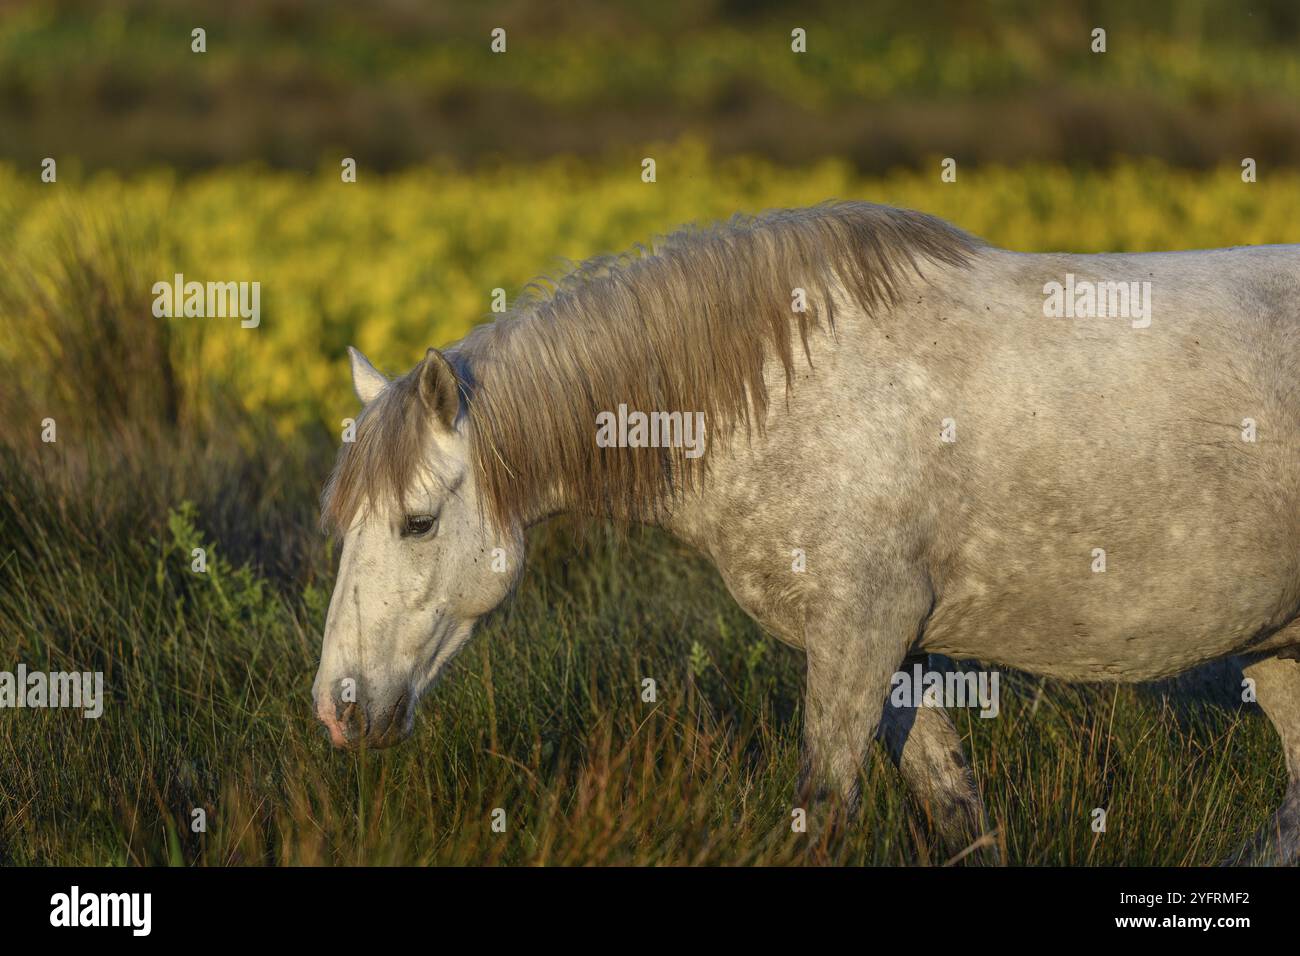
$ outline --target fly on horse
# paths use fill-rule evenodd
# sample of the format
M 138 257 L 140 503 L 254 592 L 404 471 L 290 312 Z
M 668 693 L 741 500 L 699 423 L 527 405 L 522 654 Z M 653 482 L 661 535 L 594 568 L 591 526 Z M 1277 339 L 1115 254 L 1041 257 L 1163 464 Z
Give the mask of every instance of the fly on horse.
M 891 678 L 910 656 L 942 654 L 1069 680 L 1142 682 L 1176 675 L 1210 661 L 1237 659 L 1282 739 L 1290 778 L 1282 807 L 1240 858 L 1294 859 L 1300 847 L 1300 246 L 1147 254 L 1022 254 L 995 248 L 929 215 L 848 201 L 683 230 L 624 256 L 593 259 L 392 381 L 352 350 L 353 384 L 364 408 L 323 495 L 323 518 L 343 542 L 314 691 L 317 712 L 338 747 L 390 745 L 410 733 L 419 699 L 483 617 L 507 598 L 523 570 L 525 532 L 555 514 L 657 524 L 711 558 L 736 601 L 766 630 L 806 653 L 805 774 L 807 793 L 853 799 L 866 750 L 879 738 L 947 837 L 966 841 L 982 830 L 983 810 L 956 729 L 942 708 L 892 705 Z M 703 416 L 705 446 L 692 454 L 665 424 L 660 440 L 596 440 L 615 413 L 624 435 L 628 413 Z

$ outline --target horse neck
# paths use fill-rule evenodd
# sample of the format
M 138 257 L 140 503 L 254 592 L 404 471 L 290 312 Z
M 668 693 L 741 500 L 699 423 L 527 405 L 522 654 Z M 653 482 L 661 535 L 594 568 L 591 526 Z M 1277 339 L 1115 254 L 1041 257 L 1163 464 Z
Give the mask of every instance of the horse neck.
M 702 514 L 708 509 L 710 498 L 708 484 L 670 499 L 664 498 L 635 518 L 608 512 L 592 514 L 575 505 L 574 498 L 567 489 L 563 476 L 555 476 L 545 495 L 526 509 L 523 522 L 525 530 L 557 517 L 572 517 L 581 520 L 608 521 L 620 524 L 635 524 L 662 529 L 689 543 L 694 543 Z
M 556 472 L 545 477 L 540 487 L 530 489 L 517 514 L 523 530 L 560 515 L 572 515 L 582 520 L 611 520 L 617 523 L 638 523 L 662 528 L 683 539 L 692 540 L 708 493 L 708 482 L 700 482 L 673 495 L 645 503 L 632 515 L 592 509 L 590 499 L 574 493 L 574 486 L 581 486 L 581 478 Z M 528 353 L 528 348 L 519 344 L 529 339 L 527 328 L 516 324 L 513 329 L 500 330 L 487 325 L 454 348 L 452 358 L 458 372 L 472 383 L 471 392 L 482 390 L 484 396 L 510 375 L 509 365 Z M 511 402 L 545 408 L 551 399 L 541 387 L 538 394 L 513 395 Z M 581 440 L 595 442 L 597 423 L 593 420 L 573 422 L 572 427 L 585 430 Z M 510 335 L 512 348 L 503 351 L 500 332 Z M 537 475 L 537 463 L 550 464 L 546 455 L 529 464 Z M 627 449 L 627 453 L 652 454 L 652 449 Z M 681 411 L 683 415 L 694 413 L 688 409 L 659 409 L 655 411 Z M 518 376 L 509 380 L 515 386 L 526 377 Z M 547 442 L 547 435 L 537 435 L 536 441 Z M 709 448 L 709 455 L 718 455 L 718 450 Z

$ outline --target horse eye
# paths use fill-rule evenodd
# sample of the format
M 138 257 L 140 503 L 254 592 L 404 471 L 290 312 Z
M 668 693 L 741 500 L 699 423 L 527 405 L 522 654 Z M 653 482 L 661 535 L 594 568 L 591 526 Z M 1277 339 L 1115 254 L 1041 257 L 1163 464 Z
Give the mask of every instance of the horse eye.
M 437 517 L 433 515 L 410 515 L 406 517 L 402 533 L 402 537 L 418 537 L 427 535 L 435 529 L 437 524 Z

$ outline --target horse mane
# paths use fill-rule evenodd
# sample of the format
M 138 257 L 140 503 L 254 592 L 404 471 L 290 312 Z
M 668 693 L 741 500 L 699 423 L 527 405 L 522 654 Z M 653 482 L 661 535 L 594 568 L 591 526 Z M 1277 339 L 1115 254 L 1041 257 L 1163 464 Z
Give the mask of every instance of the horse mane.
M 963 266 L 983 243 L 934 216 L 865 202 L 835 202 L 802 209 L 773 211 L 703 228 L 685 228 L 626 253 L 589 259 L 555 280 L 531 283 L 509 314 L 474 330 L 446 354 L 458 373 L 481 501 L 498 526 L 509 527 L 551 500 L 561 485 L 566 506 L 581 516 L 648 520 L 703 479 L 709 454 L 725 448 L 737 428 L 761 427 L 770 398 L 764 378 L 764 364 L 772 356 L 782 364 L 788 390 L 795 367 L 795 331 L 810 365 L 809 331 L 835 329 L 834 299 L 850 302 L 868 313 L 895 303 L 907 271 L 920 272 L 918 258 Z M 382 492 L 398 499 L 420 463 L 422 413 L 418 405 L 417 369 L 393 381 L 361 414 L 355 442 L 345 445 L 322 500 L 326 525 L 346 528 L 362 499 Z M 624 404 L 631 410 L 704 412 L 709 452 L 691 460 L 682 448 L 601 448 L 595 443 L 596 416 Z M 806 312 L 792 308 L 795 288 L 806 290 Z

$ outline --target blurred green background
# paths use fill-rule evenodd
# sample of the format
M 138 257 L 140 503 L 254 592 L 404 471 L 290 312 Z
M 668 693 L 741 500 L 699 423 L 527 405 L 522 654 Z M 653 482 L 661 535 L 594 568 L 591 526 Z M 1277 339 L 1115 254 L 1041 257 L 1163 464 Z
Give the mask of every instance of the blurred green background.
M 446 156 L 463 163 L 529 160 L 555 154 L 602 155 L 609 149 L 694 134 L 720 153 L 758 153 L 786 164 L 839 155 L 863 171 L 880 171 L 939 153 L 971 162 L 1055 161 L 1096 165 L 1120 155 L 1154 156 L 1179 165 L 1202 167 L 1263 152 L 1274 165 L 1300 160 L 1300 6 L 1292 0 L 1095 0 L 1088 2 L 871 0 L 863 3 L 579 0 L 557 3 L 384 0 L 196 0 L 181 4 L 119 0 L 8 1 L 0 25 L 0 155 L 26 165 L 48 155 L 81 157 L 89 168 L 167 165 L 186 169 L 255 159 L 277 167 L 313 169 L 330 150 L 354 155 L 371 169 L 389 170 Z M 492 55 L 488 35 L 496 26 L 507 30 L 507 55 Z M 194 26 L 207 29 L 207 54 L 190 53 L 189 34 Z M 807 30 L 807 54 L 791 55 L 789 34 L 796 26 Z M 1090 53 L 1090 31 L 1107 29 L 1107 53 Z

